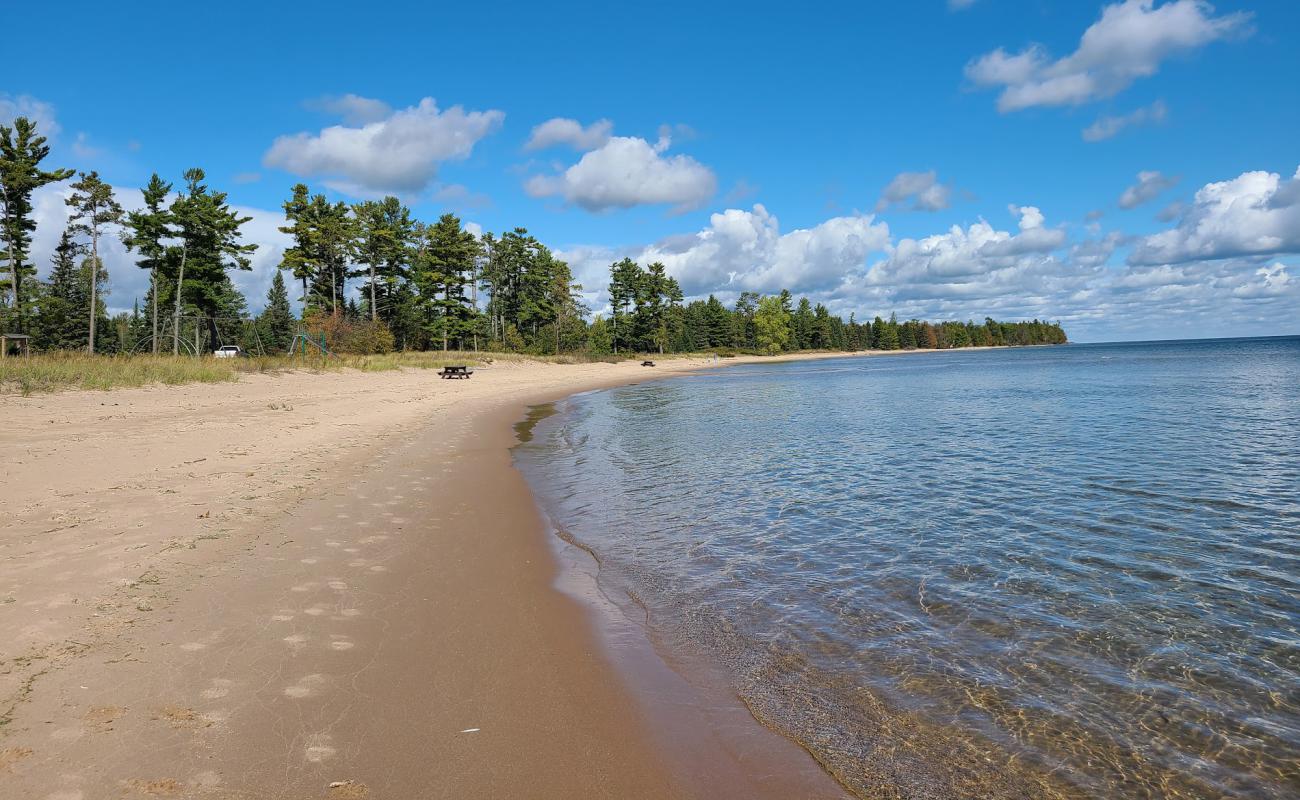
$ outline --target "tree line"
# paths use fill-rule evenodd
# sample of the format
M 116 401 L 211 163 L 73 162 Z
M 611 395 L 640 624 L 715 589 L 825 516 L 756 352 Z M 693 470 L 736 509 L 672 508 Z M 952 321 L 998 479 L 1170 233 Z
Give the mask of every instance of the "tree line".
M 233 344 L 267 352 L 283 352 L 300 332 L 327 339 L 330 347 L 354 351 L 486 349 L 549 354 L 583 351 L 597 356 L 635 352 L 844 350 L 932 348 L 1063 343 L 1067 339 L 1059 324 L 1040 322 L 932 322 L 843 319 L 788 292 L 764 296 L 745 291 L 729 309 L 713 296 L 687 303 L 680 285 L 658 261 L 643 266 L 627 258 L 610 265 L 610 315 L 591 318 L 568 265 L 524 228 L 476 234 L 451 213 L 425 223 L 396 197 L 350 203 L 334 201 L 302 184 L 295 185 L 283 205 L 288 246 L 275 274 L 262 312 L 252 320 L 231 273 L 249 270 L 256 245 L 243 240 L 241 229 L 250 219 L 232 208 L 225 193 L 209 187 L 203 169 L 187 169 L 174 184 L 155 174 L 141 191 L 139 209 L 125 213 L 111 187 L 94 172 L 42 168 L 50 147 L 31 120 L 19 117 L 11 128 L 0 125 L 0 258 L 6 271 L 0 282 L 0 330 L 30 334 L 36 350 L 189 352 Z M 70 180 L 69 221 L 52 256 L 48 281 L 40 281 L 29 254 L 35 226 L 31 196 L 40 187 Z M 129 312 L 109 317 L 103 297 L 108 278 L 100 251 L 107 237 L 118 237 L 149 277 L 148 291 Z M 301 317 L 292 313 L 291 290 L 302 306 Z

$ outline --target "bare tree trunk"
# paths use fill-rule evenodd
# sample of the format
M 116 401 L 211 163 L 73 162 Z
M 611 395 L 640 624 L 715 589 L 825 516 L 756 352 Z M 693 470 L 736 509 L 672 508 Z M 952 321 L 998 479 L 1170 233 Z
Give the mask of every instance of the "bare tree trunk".
M 377 320 L 376 297 L 376 282 L 374 263 L 369 265 L 370 275 L 370 301 L 371 321 L 373 322 Z
M 176 289 L 176 298 L 174 316 L 173 355 L 179 355 L 181 301 L 183 285 L 184 270 L 187 257 L 187 247 L 182 243 L 182 257 L 179 269 L 178 279 Z
M 6 238 L 8 252 L 13 306 L 15 317 L 18 321 L 20 331 L 25 333 L 21 312 L 19 279 L 16 248 L 12 236 L 11 226 L 5 223 L 6 233 L 10 234 Z M 4 191 L 5 209 L 6 213 L 3 222 L 8 223 L 10 214 L 10 207 L 7 188 L 1 187 Z
M 97 226 L 94 222 L 92 213 L 91 233 L 92 243 L 92 251 L 90 281 L 90 311 L 88 349 L 88 354 L 93 355 L 95 351 L 97 288 L 99 265 L 97 250 L 98 231 Z
M 444 303 L 443 312 L 442 339 L 443 348 L 444 355 L 448 350 L 448 324 L 450 304 L 449 303 L 449 284 L 444 284 Z
M 479 309 L 477 302 L 477 260 L 471 269 L 472 282 L 471 287 L 472 303 L 474 318 L 474 326 L 472 331 L 474 352 L 478 353 L 479 347 L 477 332 L 477 324 Z
M 159 343 L 158 339 L 159 335 L 158 318 L 158 293 L 157 268 L 155 267 L 151 269 L 152 319 L 152 353 L 156 356 L 159 352 Z

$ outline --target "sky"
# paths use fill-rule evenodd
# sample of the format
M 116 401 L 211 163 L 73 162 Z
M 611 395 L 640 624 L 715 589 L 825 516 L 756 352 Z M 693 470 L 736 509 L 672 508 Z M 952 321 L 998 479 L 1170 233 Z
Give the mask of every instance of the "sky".
M 48 165 L 98 171 L 130 208 L 153 171 L 179 186 L 182 171 L 195 165 L 251 219 L 243 231 L 258 246 L 253 272 L 234 275 L 256 312 L 287 244 L 280 207 L 297 181 L 341 201 L 396 194 L 426 221 L 450 210 L 479 231 L 525 227 L 569 262 L 593 312 L 605 309 L 609 263 L 625 257 L 663 262 L 691 298 L 791 289 L 845 317 L 1059 319 L 1076 342 L 1300 333 L 1300 3 L 1289 0 L 1121 0 L 913 0 L 907 3 L 405 4 L 314 3 L 310 9 L 236 1 L 221 3 L 26 3 L 5 9 L 6 57 L 0 76 L 0 125 L 19 115 L 34 116 L 53 143 Z M 66 217 L 66 184 L 39 191 L 34 255 L 43 274 Z M 110 309 L 128 309 L 147 287 L 146 274 L 116 241 L 109 246 Z

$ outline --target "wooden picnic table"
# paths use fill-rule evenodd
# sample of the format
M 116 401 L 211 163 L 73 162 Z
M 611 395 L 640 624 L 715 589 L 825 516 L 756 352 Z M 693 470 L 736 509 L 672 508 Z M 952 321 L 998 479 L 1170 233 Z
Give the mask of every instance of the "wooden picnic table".
M 467 379 L 472 376 L 473 370 L 461 365 L 448 365 L 438 372 L 439 376 L 444 379 Z
M 644 360 L 641 364 L 641 366 L 646 367 L 655 367 L 655 362 L 651 360 Z

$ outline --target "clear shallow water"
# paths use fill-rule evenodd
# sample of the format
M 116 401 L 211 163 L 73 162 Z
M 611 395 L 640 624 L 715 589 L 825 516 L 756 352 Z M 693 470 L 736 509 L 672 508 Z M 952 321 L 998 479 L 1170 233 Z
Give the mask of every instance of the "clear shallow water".
M 597 555 L 604 590 L 646 616 L 652 635 L 666 650 L 719 664 L 755 715 L 799 741 L 851 789 L 871 797 L 1295 797 L 1300 793 L 1300 337 L 941 353 L 748 366 L 578 396 L 563 403 L 515 454 L 557 527 Z

